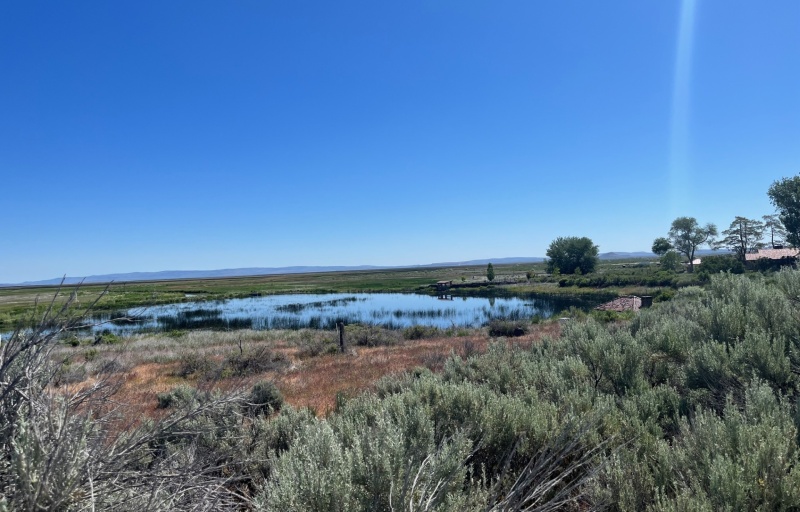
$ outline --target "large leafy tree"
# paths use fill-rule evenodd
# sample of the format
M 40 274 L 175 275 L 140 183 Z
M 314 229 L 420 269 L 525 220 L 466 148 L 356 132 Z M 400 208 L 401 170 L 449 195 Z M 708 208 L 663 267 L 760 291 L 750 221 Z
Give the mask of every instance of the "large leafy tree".
M 669 240 L 676 251 L 681 254 L 687 257 L 689 264 L 689 271 L 693 273 L 694 269 L 693 262 L 696 250 L 705 243 L 712 243 L 713 239 L 717 234 L 717 227 L 713 224 L 709 223 L 704 226 L 699 225 L 696 219 L 692 217 L 679 217 L 673 221 L 668 234 Z
M 769 245 L 773 248 L 783 246 L 785 242 L 787 234 L 782 222 L 777 214 L 773 214 L 771 215 L 766 215 L 762 217 L 764 225 L 765 237 L 769 236 Z
M 553 272 L 557 269 L 560 273 L 567 274 L 575 273 L 579 269 L 584 274 L 592 272 L 596 267 L 598 260 L 599 248 L 587 237 L 560 237 L 551 242 L 546 254 L 548 258 L 547 267 L 549 272 Z
M 669 252 L 673 247 L 669 240 L 664 237 L 659 237 L 654 240 L 652 247 L 652 252 L 657 255 L 662 256 Z
M 495 276 L 495 272 L 492 264 L 490 261 L 487 266 L 486 274 L 487 278 L 490 282 L 494 280 Z
M 762 239 L 764 232 L 764 223 L 758 220 L 737 216 L 727 230 L 722 231 L 723 238 L 716 243 L 716 247 L 723 248 L 727 248 L 734 252 L 737 258 L 744 263 L 745 255 L 752 250 L 763 247 Z
M 779 218 L 786 230 L 786 241 L 791 245 L 795 247 L 800 246 L 800 176 L 796 176 L 791 178 L 784 178 L 773 183 L 768 190 L 768 195 L 772 203 L 777 209 Z

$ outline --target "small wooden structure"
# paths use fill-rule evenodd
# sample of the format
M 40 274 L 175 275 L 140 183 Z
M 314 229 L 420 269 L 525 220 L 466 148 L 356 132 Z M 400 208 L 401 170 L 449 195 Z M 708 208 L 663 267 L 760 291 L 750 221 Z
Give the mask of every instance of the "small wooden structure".
M 446 300 L 452 300 L 452 295 L 448 293 L 452 285 L 453 281 L 451 280 L 443 280 L 437 282 L 436 285 L 437 295 L 439 299 Z

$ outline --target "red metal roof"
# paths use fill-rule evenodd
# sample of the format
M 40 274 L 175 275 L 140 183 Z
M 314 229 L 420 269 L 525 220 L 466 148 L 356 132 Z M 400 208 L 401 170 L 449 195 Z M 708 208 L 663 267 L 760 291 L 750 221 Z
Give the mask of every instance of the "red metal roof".
M 756 253 L 751 253 L 745 254 L 746 261 L 753 261 L 764 258 L 773 259 L 792 258 L 797 257 L 800 252 L 800 250 L 795 248 L 791 248 L 787 249 L 761 249 Z

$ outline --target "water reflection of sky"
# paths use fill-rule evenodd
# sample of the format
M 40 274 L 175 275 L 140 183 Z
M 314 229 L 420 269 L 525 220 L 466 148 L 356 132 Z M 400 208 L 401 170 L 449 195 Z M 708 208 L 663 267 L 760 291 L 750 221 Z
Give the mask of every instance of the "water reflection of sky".
M 177 326 L 171 319 L 187 319 L 192 322 L 210 318 L 241 327 L 241 321 L 251 322 L 254 329 L 315 327 L 330 328 L 340 319 L 349 324 L 362 323 L 397 328 L 419 325 L 443 328 L 456 327 L 480 327 L 493 318 L 526 320 L 536 315 L 545 318 L 575 303 L 564 299 L 544 298 L 499 298 L 459 297 L 447 300 L 425 295 L 388 293 L 356 294 L 303 294 L 279 295 L 212 301 L 197 301 L 150 307 L 144 310 L 136 309 L 128 311 L 129 316 L 137 315 L 142 319 L 134 325 L 118 325 L 106 324 L 102 327 L 124 332 L 144 329 L 168 329 Z

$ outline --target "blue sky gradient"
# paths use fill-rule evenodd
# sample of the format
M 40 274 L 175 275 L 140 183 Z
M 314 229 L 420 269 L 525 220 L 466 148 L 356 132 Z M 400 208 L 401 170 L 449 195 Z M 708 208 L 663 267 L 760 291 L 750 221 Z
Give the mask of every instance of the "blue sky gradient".
M 603 252 L 648 250 L 654 237 L 665 235 L 673 218 L 685 215 L 726 228 L 736 215 L 757 217 L 774 212 L 765 193 L 775 179 L 800 174 L 800 2 L 793 0 L 574 1 L 438 2 L 255 2 L 43 2 L 14 0 L 0 4 L 0 174 L 2 178 L 3 245 L 0 254 L 0 283 L 119 272 L 301 265 L 398 265 L 512 256 L 541 256 L 557 236 L 589 236 Z M 680 55 L 681 11 L 692 13 L 689 50 Z

